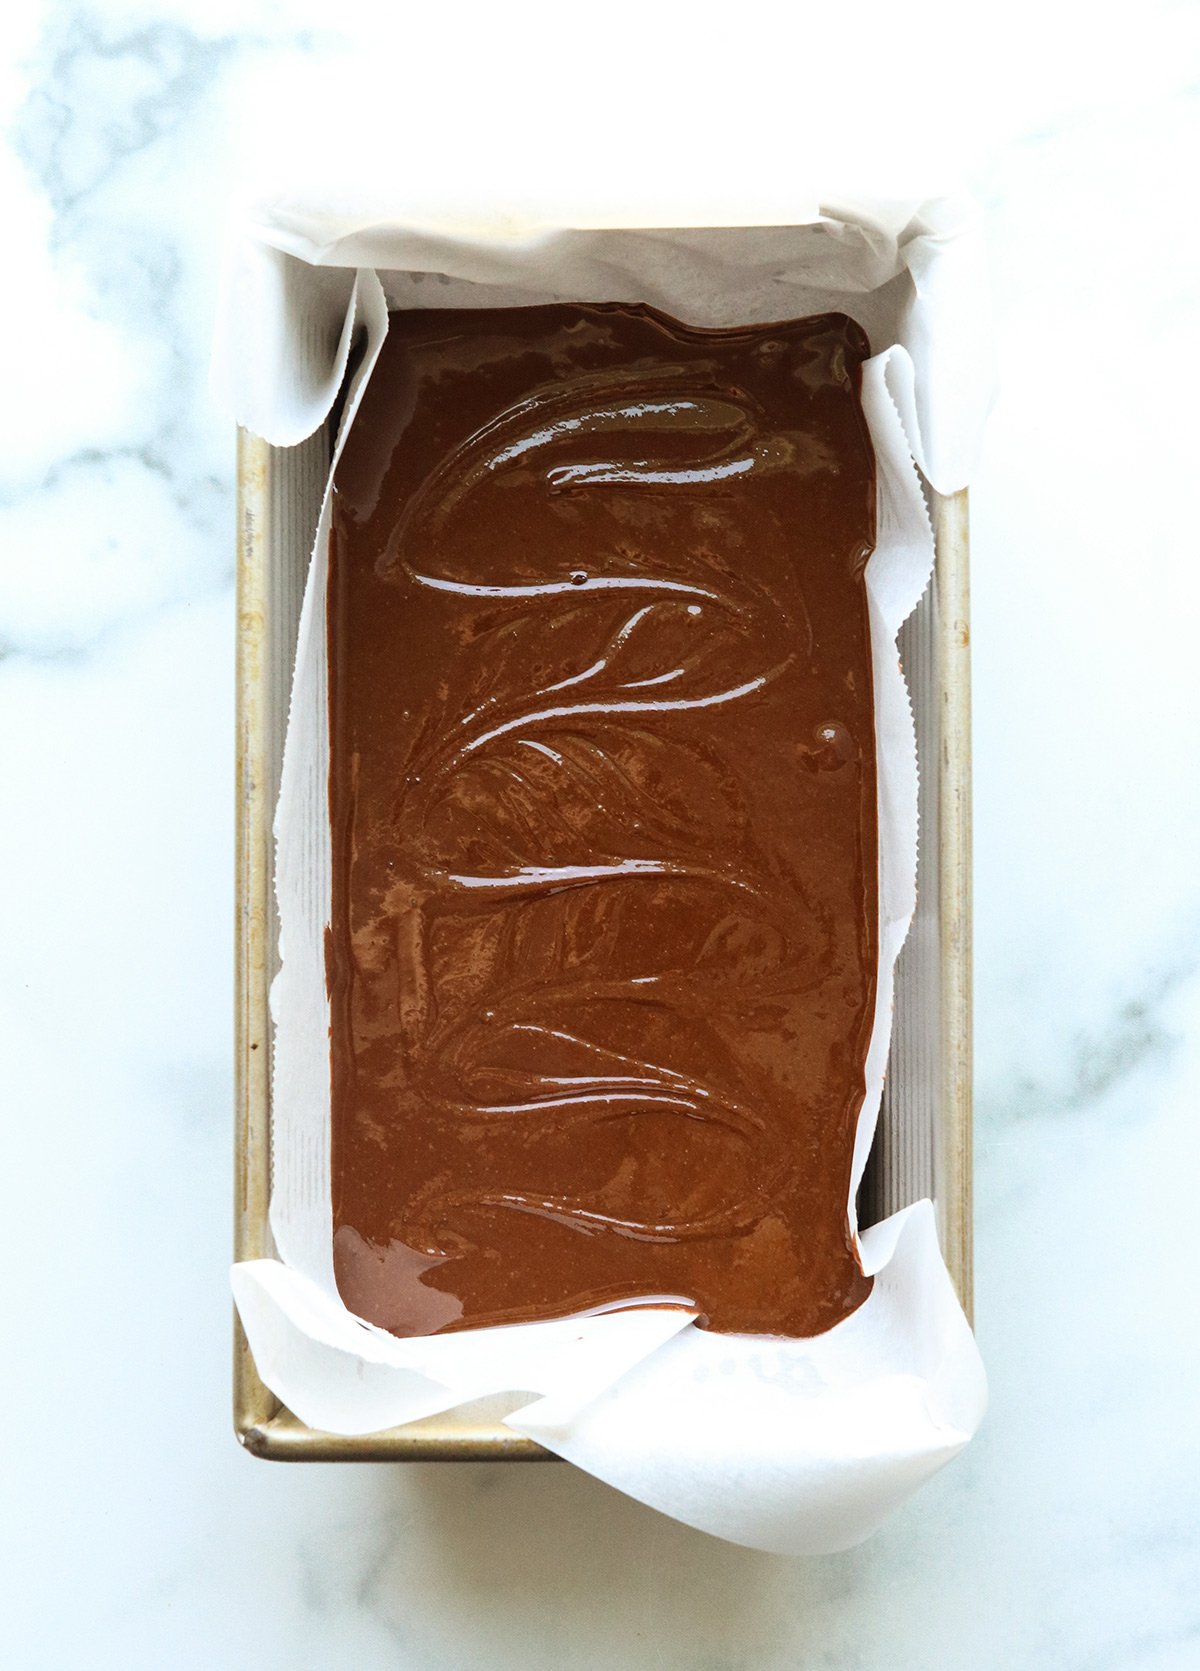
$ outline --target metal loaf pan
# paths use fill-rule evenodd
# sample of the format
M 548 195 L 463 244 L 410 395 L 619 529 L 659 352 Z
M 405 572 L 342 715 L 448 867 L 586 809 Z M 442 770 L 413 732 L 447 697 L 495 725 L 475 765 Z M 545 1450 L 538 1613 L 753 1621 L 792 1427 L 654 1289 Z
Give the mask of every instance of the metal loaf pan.
M 918 911 L 899 965 L 889 1071 L 878 1131 L 860 1202 L 860 1217 L 866 1225 L 923 1196 L 934 1198 L 943 1253 L 968 1318 L 972 1308 L 970 728 L 967 497 L 965 491 L 948 498 L 929 496 L 938 552 L 933 583 L 900 637 L 916 722 L 921 779 Z M 238 453 L 235 1260 L 269 1257 L 274 1253 L 268 1221 L 272 1124 L 268 990 L 278 964 L 272 829 L 287 718 L 295 643 L 306 570 L 329 463 L 329 437 L 324 431 L 296 448 L 280 449 L 241 431 Z M 502 1416 L 528 1399 L 486 1401 L 381 1433 L 347 1437 L 315 1431 L 296 1419 L 260 1381 L 240 1327 L 235 1322 L 234 1423 L 240 1442 L 255 1455 L 282 1460 L 553 1460 L 540 1446 L 502 1426 Z

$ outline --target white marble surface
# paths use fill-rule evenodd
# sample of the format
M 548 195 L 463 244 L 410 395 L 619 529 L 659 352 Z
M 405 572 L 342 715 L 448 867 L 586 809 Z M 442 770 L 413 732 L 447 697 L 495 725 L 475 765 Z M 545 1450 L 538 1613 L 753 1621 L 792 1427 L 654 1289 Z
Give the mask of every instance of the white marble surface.
M 986 28 L 949 5 L 876 31 L 883 65 L 919 67 L 928 91 L 897 113 L 910 153 L 961 165 L 990 217 L 1003 389 L 974 491 L 978 960 L 977 1310 L 994 1405 L 975 1446 L 861 1551 L 813 1562 L 754 1555 L 686 1531 L 564 1467 L 268 1467 L 237 1451 L 228 1424 L 232 760 L 232 435 L 205 390 L 219 208 L 264 104 L 346 74 L 372 20 L 369 7 L 111 0 L 105 6 L 35 6 L 7 19 L 0 78 L 8 387 L 0 477 L 0 687 L 6 1139 L 4 1611 L 0 1651 L 15 1671 L 567 1668 L 1188 1671 L 1200 1664 L 1200 1437 L 1194 1265 L 1200 1039 L 1194 419 L 1190 410 L 1200 319 L 1193 171 L 1200 133 L 1195 8 L 1147 3 L 1126 32 L 1080 31 L 1078 7 L 1019 1 Z M 462 10 L 420 23 L 392 59 L 397 159 L 433 134 L 419 171 L 428 189 L 471 168 L 514 201 L 547 158 L 596 201 L 637 190 L 630 132 L 669 174 L 679 91 L 706 88 L 696 148 L 729 188 L 797 153 L 805 69 L 822 60 L 851 74 L 857 34 L 841 20 L 825 61 L 803 36 L 728 35 L 733 8 L 699 7 L 675 44 L 646 10 L 612 5 L 537 47 L 521 29 L 529 11 Z M 859 148 L 893 162 L 898 148 L 870 96 L 885 85 L 877 64 L 860 96 Z M 595 162 L 597 90 L 611 87 L 626 138 Z

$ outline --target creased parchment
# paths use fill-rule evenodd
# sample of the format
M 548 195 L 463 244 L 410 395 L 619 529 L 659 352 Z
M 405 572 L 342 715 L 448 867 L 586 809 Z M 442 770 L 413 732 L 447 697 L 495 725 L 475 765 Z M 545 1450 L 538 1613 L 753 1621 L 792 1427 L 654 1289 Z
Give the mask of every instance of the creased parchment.
M 694 1328 L 689 1312 L 649 1309 L 401 1341 L 349 1314 L 333 1285 L 329 1145 L 329 1060 L 323 941 L 330 905 L 325 611 L 327 492 L 304 597 L 276 830 L 282 968 L 271 994 L 275 1027 L 272 1228 L 279 1256 L 234 1267 L 234 1293 L 261 1378 L 306 1423 L 338 1433 L 370 1433 L 495 1393 L 530 1395 L 507 1422 L 608 1483 L 690 1525 L 755 1548 L 792 1553 L 828 1552 L 857 1542 L 967 1442 L 982 1418 L 986 1395 L 982 1365 L 938 1251 L 932 1206 L 921 1202 L 861 1234 L 863 1266 L 877 1278 L 866 1303 L 827 1334 L 805 1341 L 719 1335 Z M 874 352 L 863 373 L 863 404 L 876 451 L 879 542 L 867 568 L 879 758 L 880 976 L 849 1210 L 869 1152 L 888 1054 L 894 965 L 914 910 L 917 821 L 916 743 L 895 637 L 929 581 L 933 542 L 913 460 L 941 492 L 965 485 L 990 395 L 974 224 L 965 206 L 947 202 L 825 207 L 790 227 L 446 232 L 293 200 L 261 206 L 230 238 L 214 365 L 216 389 L 241 422 L 279 446 L 300 442 L 327 418 L 358 338 L 361 347 L 341 422 L 344 437 L 386 332 L 388 307 L 504 306 L 544 301 L 646 301 L 693 325 L 739 325 L 841 309 L 865 326 Z

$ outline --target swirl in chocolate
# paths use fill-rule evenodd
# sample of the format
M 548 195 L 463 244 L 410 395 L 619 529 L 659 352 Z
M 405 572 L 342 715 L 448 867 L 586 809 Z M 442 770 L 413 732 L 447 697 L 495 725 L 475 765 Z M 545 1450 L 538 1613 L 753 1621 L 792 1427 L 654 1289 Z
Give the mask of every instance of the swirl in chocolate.
M 866 337 L 842 315 L 736 330 L 692 330 L 647 307 L 612 304 L 396 314 L 336 474 L 329 596 L 333 900 L 328 960 L 332 1011 L 334 1250 L 338 1286 L 352 1311 L 399 1335 L 575 1314 L 639 1302 L 688 1304 L 714 1329 L 801 1335 L 826 1330 L 868 1293 L 847 1222 L 851 1159 L 877 980 L 876 784 L 865 564 L 874 540 L 874 462 L 857 392 Z

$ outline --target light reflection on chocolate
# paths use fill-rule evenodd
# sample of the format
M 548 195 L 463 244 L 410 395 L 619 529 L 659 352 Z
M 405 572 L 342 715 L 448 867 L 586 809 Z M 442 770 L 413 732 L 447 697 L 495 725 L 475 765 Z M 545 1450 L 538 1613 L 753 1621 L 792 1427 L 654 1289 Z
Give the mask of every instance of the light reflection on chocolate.
M 396 314 L 336 475 L 329 593 L 333 910 L 328 959 L 332 1007 L 334 1250 L 338 1285 L 350 1309 L 399 1335 L 566 1315 L 642 1301 L 688 1303 L 716 1330 L 808 1335 L 829 1327 L 867 1296 L 846 1218 L 851 1156 L 874 1000 L 877 951 L 875 771 L 869 636 L 863 572 L 874 538 L 874 464 L 857 392 L 866 338 L 841 315 L 740 330 L 693 331 L 644 306 L 573 306 Z

